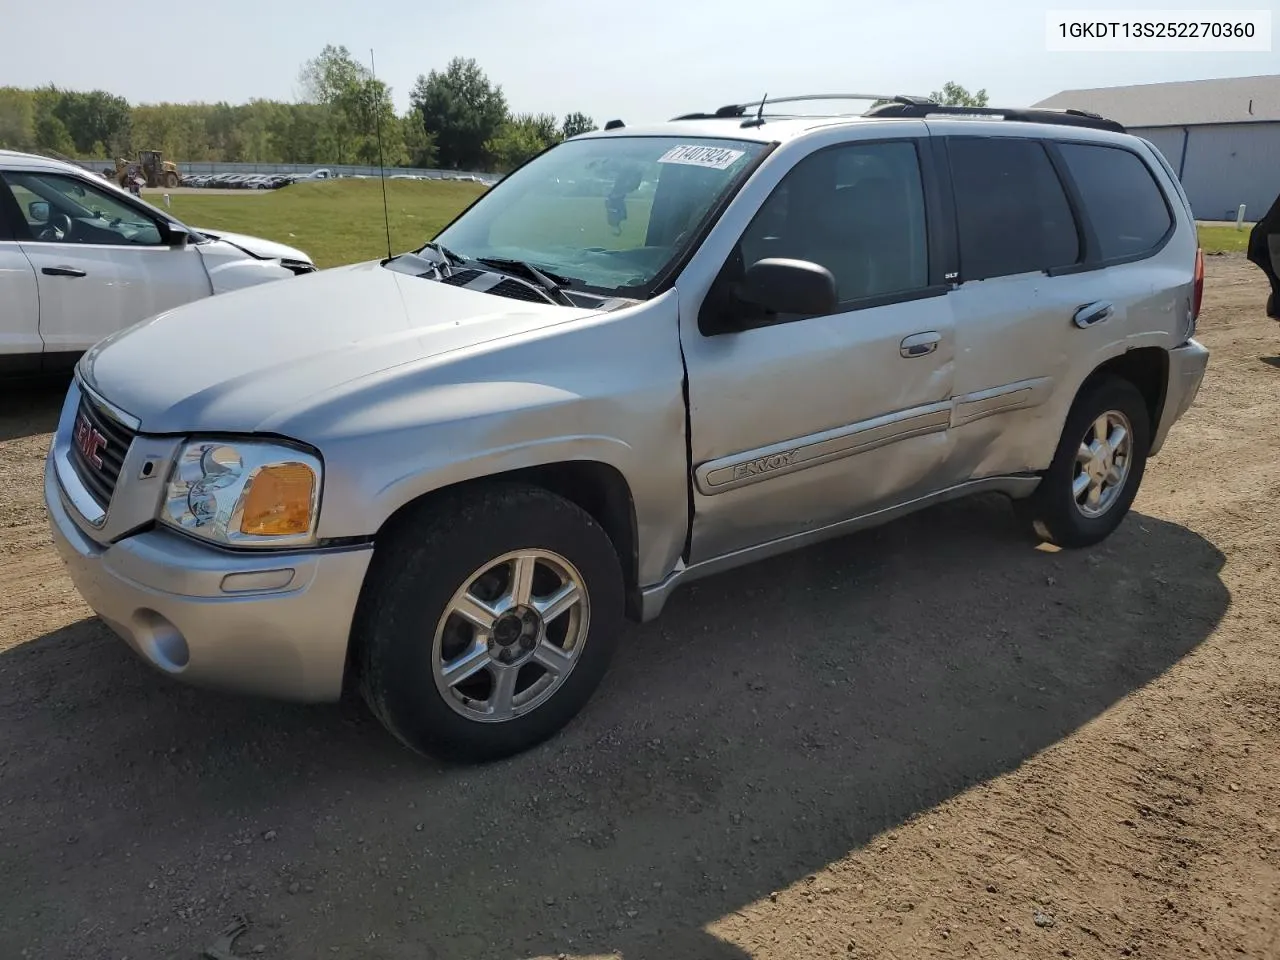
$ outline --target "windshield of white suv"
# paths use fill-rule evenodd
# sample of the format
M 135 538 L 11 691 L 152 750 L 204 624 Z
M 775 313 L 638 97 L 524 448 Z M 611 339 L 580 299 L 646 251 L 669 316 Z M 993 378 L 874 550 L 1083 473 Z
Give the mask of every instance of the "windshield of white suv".
M 438 245 L 468 260 L 520 261 L 565 281 L 565 287 L 610 295 L 637 295 L 679 258 L 722 197 L 735 188 L 767 145 L 763 143 L 725 139 L 614 136 L 567 141 L 539 156 L 504 179 L 434 239 Z

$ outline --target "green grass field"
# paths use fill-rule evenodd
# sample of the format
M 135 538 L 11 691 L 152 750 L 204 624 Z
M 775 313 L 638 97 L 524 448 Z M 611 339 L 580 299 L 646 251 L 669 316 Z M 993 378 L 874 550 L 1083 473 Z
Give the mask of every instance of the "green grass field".
M 377 179 L 299 184 L 268 192 L 231 190 L 198 194 L 171 194 L 171 214 L 191 226 L 245 233 L 284 243 L 306 251 L 323 268 L 386 256 L 386 241 L 381 187 Z M 419 247 L 484 191 L 480 184 L 389 180 L 386 185 L 392 250 L 397 253 Z M 144 191 L 145 200 L 162 207 L 161 191 Z
M 1244 229 L 1237 231 L 1234 226 L 1202 226 L 1198 228 L 1201 245 L 1205 253 L 1234 252 L 1242 252 L 1246 250 L 1252 224 L 1246 224 Z
M 321 268 L 381 257 L 386 251 L 381 185 L 375 179 L 300 184 L 269 192 L 233 191 L 171 195 L 173 214 L 190 225 L 240 232 L 278 241 L 309 252 Z M 417 248 L 485 190 L 480 184 L 391 180 L 386 183 L 392 250 L 397 253 Z M 615 248 L 634 245 L 647 220 L 647 203 L 629 203 L 630 217 L 624 224 L 622 235 L 614 237 L 600 216 L 600 235 L 584 238 L 584 244 Z M 1238 231 L 1232 226 L 1201 226 L 1198 231 L 1205 253 L 1244 251 L 1248 240 L 1248 229 Z M 162 191 L 145 191 L 148 201 L 160 205 Z M 585 202 L 601 203 L 598 197 Z

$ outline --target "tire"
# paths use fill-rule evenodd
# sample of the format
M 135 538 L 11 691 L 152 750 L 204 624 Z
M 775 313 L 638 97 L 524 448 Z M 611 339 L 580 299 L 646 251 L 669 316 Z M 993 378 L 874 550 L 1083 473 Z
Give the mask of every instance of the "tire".
M 360 688 L 370 708 L 388 730 L 414 751 L 445 760 L 470 763 L 494 760 L 526 750 L 554 735 L 579 713 L 604 677 L 623 624 L 624 587 L 621 563 L 608 534 L 590 515 L 569 501 L 534 486 L 496 483 L 434 499 L 411 511 L 378 544 L 352 628 Z M 496 611 L 518 594 L 514 572 L 523 561 L 502 559 L 514 554 L 536 557 L 527 601 L 483 630 L 455 611 L 461 606 L 477 612 L 476 597 Z M 543 621 L 536 609 L 573 580 L 581 600 Z M 504 694 L 498 680 L 514 675 Z M 460 671 L 455 677 L 446 676 L 445 666 Z M 559 645 L 562 660 L 546 645 Z M 555 662 L 555 674 L 543 662 Z
M 164 186 L 171 189 L 176 188 L 179 184 L 179 176 L 171 171 L 164 174 Z
M 1079 548 L 1094 545 L 1109 536 L 1124 519 L 1142 482 L 1152 434 L 1146 401 L 1132 382 L 1116 377 L 1106 377 L 1085 385 L 1070 411 L 1055 456 L 1032 497 L 1016 503 L 1019 514 L 1039 538 L 1063 548 Z M 1099 421 L 1105 416 L 1112 416 L 1107 428 L 1115 438 L 1114 427 L 1127 425 L 1128 451 L 1112 460 L 1118 470 L 1123 462 L 1123 479 L 1117 483 L 1098 486 L 1097 502 L 1093 502 L 1092 481 L 1078 481 L 1079 476 L 1092 470 L 1095 478 L 1102 474 L 1106 464 L 1095 459 L 1083 465 L 1083 448 L 1096 438 Z M 1077 502 L 1075 483 L 1084 482 L 1086 491 Z

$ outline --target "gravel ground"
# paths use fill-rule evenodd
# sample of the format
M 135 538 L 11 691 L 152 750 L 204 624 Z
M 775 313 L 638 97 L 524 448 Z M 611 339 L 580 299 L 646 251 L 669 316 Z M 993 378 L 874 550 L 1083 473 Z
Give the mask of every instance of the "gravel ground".
M 1133 513 L 1109 542 L 1085 553 L 1035 550 L 998 497 L 945 506 L 883 528 L 704 582 L 679 593 L 659 622 L 631 630 L 604 688 L 564 735 L 517 759 L 478 769 L 446 769 L 411 757 L 356 706 L 301 708 L 189 690 L 145 668 L 81 604 L 48 543 L 38 479 L 63 386 L 0 394 L 0 958 L 196 958 L 237 915 L 248 920 L 237 954 L 299 960 L 449 960 L 559 956 L 632 960 L 873 957 L 1280 957 L 1280 610 L 1279 603 L 1280 327 L 1263 317 L 1264 282 L 1240 256 L 1211 257 L 1201 336 L 1213 352 L 1203 393 L 1151 467 Z

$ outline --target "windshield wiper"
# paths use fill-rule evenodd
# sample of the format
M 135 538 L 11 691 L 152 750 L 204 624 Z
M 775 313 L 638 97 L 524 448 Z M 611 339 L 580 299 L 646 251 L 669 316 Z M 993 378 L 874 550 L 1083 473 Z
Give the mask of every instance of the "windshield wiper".
M 564 289 L 572 283 L 571 278 L 560 276 L 543 270 L 526 261 L 502 258 L 477 257 L 476 262 L 502 270 L 509 270 L 523 274 L 525 278 L 532 280 L 549 293 L 559 304 L 574 307 L 578 306 L 564 293 Z
M 465 258 L 440 244 L 433 242 L 426 242 L 421 249 L 429 249 L 436 253 L 452 265 L 457 266 L 464 266 L 466 262 Z

